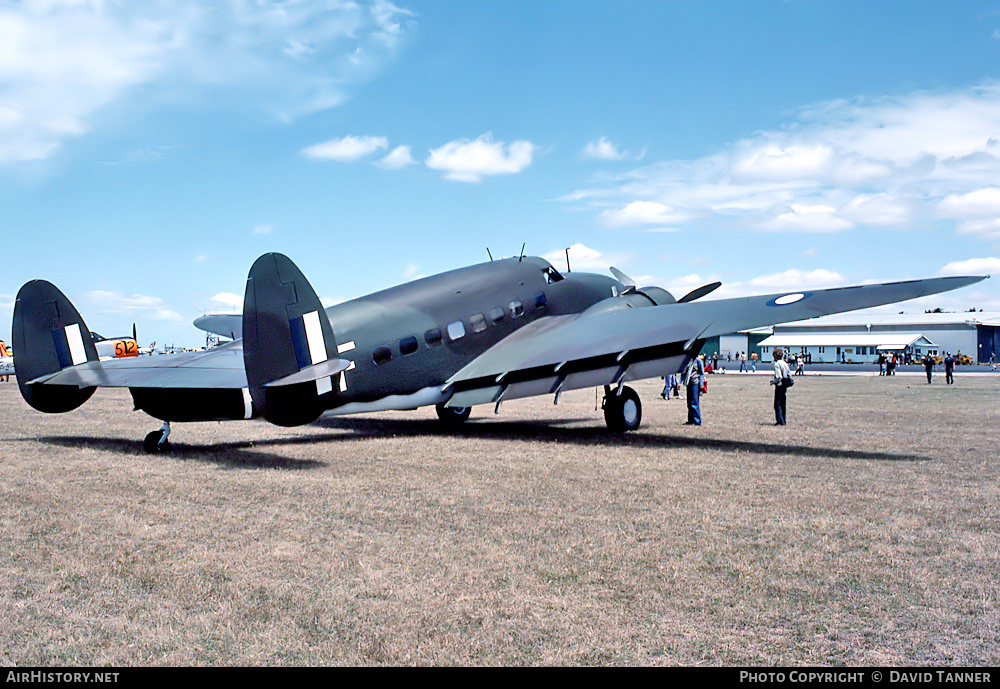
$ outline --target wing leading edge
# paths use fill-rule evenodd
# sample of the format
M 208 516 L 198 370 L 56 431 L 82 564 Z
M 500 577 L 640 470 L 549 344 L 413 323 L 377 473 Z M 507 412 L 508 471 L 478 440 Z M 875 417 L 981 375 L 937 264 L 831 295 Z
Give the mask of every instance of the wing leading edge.
M 678 372 L 707 338 L 754 328 L 903 301 L 968 286 L 989 276 L 960 276 L 737 298 L 619 309 L 594 308 L 579 315 L 543 318 L 517 331 L 482 354 L 449 379 L 445 386 L 454 392 L 447 405 L 459 407 L 543 394 L 557 394 L 563 390 L 603 385 L 611 385 Z

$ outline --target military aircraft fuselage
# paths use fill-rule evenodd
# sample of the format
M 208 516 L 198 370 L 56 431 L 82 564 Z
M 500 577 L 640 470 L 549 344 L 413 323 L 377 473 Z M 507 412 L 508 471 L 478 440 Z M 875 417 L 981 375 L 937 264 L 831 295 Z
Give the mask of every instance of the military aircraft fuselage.
M 326 308 L 307 279 L 288 257 L 274 252 L 260 256 L 249 270 L 242 314 L 198 319 L 211 333 L 231 333 L 237 340 L 209 350 L 162 357 L 120 357 L 102 361 L 81 315 L 61 291 L 46 280 L 29 280 L 17 294 L 12 325 L 19 390 L 27 403 L 45 413 L 61 413 L 80 407 L 98 387 L 129 387 L 136 407 L 168 423 L 144 439 L 146 451 L 159 451 L 166 445 L 170 422 L 260 418 L 284 427 L 309 423 L 325 412 L 340 414 L 435 405 L 444 424 L 467 420 L 470 407 L 539 395 L 551 394 L 556 402 L 564 391 L 603 386 L 605 422 L 614 433 L 637 429 L 642 421 L 639 395 L 625 383 L 682 371 L 709 338 L 730 332 L 903 301 L 967 286 L 986 276 L 955 276 L 695 302 L 719 286 L 712 282 L 677 299 L 659 287 L 637 288 L 628 276 L 612 268 L 615 278 L 585 273 L 559 273 L 544 258 L 528 257 L 504 259 L 436 275 Z
M 441 388 L 449 376 L 513 332 L 544 316 L 575 314 L 624 291 L 623 284 L 607 276 L 585 273 L 559 273 L 547 262 L 534 256 L 499 260 L 439 274 L 326 308 L 338 347 L 339 356 L 353 363 L 342 375 L 332 409 L 346 413 L 371 409 L 418 406 L 446 399 Z M 384 405 L 372 404 L 385 399 Z

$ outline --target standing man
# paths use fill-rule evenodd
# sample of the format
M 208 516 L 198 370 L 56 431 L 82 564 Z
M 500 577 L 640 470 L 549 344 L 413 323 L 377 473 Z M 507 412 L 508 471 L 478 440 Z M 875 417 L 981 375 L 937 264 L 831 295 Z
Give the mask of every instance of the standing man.
M 786 399 L 787 389 L 791 384 L 791 377 L 788 365 L 783 358 L 783 352 L 781 348 L 776 348 L 773 353 L 774 363 L 774 375 L 770 382 L 774 387 L 774 408 L 776 421 L 774 425 L 786 425 Z
M 953 384 L 953 375 L 956 359 L 950 353 L 946 353 L 946 357 L 944 360 L 946 379 L 946 384 Z
M 701 425 L 700 400 L 700 388 L 704 372 L 704 365 L 702 361 L 699 357 L 694 357 L 689 363 L 685 371 L 684 380 L 686 385 L 687 397 L 688 418 L 685 425 Z
M 931 384 L 932 380 L 932 372 L 934 364 L 934 360 L 929 353 L 926 353 L 922 360 L 925 370 L 928 384 Z

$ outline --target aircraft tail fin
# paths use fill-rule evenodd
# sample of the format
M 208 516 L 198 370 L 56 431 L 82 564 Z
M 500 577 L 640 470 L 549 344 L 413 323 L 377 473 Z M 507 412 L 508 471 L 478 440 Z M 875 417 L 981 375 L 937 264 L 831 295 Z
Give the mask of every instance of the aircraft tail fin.
M 34 280 L 23 285 L 15 300 L 12 332 L 14 348 L 17 354 L 15 372 L 21 394 L 32 408 L 49 413 L 61 413 L 77 408 L 93 395 L 95 388 L 35 383 L 36 379 L 76 365 L 98 360 L 98 355 L 90 332 L 78 311 L 64 294 L 52 284 L 43 280 Z
M 282 254 L 270 253 L 259 257 L 250 270 L 245 294 L 242 328 L 245 371 L 253 403 L 265 419 L 278 425 L 293 426 L 312 422 L 331 404 L 326 404 L 336 392 L 335 379 L 350 363 L 339 360 L 336 342 L 326 312 L 311 285 L 294 263 Z

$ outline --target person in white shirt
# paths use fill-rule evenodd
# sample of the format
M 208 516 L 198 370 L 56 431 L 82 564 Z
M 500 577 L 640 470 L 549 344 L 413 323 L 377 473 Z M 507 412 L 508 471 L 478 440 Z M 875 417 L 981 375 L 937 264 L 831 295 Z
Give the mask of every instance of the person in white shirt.
M 790 383 L 791 379 L 790 371 L 788 365 L 783 358 L 783 350 L 776 347 L 773 353 L 774 363 L 774 375 L 770 382 L 775 387 L 774 400 L 774 408 L 776 421 L 775 425 L 786 425 L 786 393 Z

